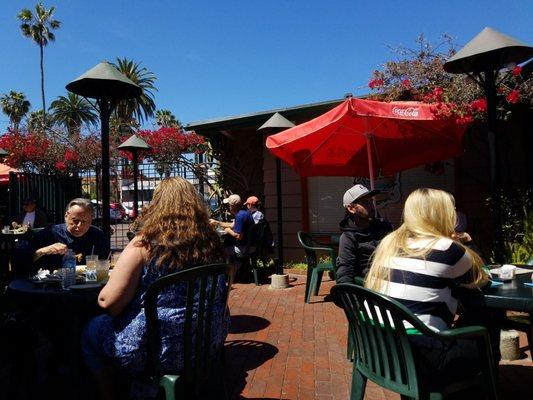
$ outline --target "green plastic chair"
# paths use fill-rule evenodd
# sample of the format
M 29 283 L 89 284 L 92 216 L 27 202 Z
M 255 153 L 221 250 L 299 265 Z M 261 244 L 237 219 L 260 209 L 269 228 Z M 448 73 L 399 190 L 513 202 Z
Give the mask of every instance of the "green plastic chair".
M 188 269 L 162 277 L 151 284 L 146 292 L 144 303 L 148 344 L 147 373 L 153 383 L 163 390 L 167 400 L 196 398 L 202 387 L 209 378 L 218 380 L 220 398 L 227 398 L 223 377 L 224 373 L 222 368 L 223 358 L 223 347 L 215 357 L 210 353 L 212 329 L 223 329 L 222 324 L 216 327 L 212 327 L 213 307 L 218 284 L 223 281 L 226 288 L 224 301 L 227 303 L 228 294 L 234 277 L 234 267 L 228 264 L 212 264 Z M 184 357 L 185 361 L 184 370 L 178 375 L 169 374 L 161 370 L 159 357 L 161 345 L 157 312 L 157 303 L 158 295 L 169 286 L 187 283 L 187 293 L 184 332 Z M 224 275 L 224 280 L 218 279 Z M 193 337 L 195 342 L 193 347 Z
M 321 246 L 317 246 L 313 240 L 311 235 L 306 232 L 300 231 L 297 233 L 299 242 L 305 251 L 307 264 L 308 265 L 305 298 L 306 303 L 310 302 L 311 293 L 317 296 L 319 292 L 321 282 L 324 271 L 331 271 L 336 280 L 336 268 L 335 264 L 336 260 L 336 253 L 334 249 L 330 247 Z M 323 251 L 328 252 L 332 262 L 319 262 L 316 253 L 318 251 Z
M 493 400 L 498 398 L 494 371 L 494 366 L 488 332 L 484 327 L 474 326 L 437 332 L 430 329 L 407 308 L 398 302 L 378 293 L 357 285 L 344 283 L 334 286 L 331 291 L 335 303 L 344 310 L 354 337 L 355 350 L 352 377 L 351 400 L 363 399 L 368 378 L 378 385 L 401 395 L 402 399 L 441 399 L 448 395 L 477 385 L 484 390 L 489 398 Z M 409 322 L 420 334 L 432 337 L 443 342 L 448 342 L 460 339 L 468 339 L 476 341 L 483 370 L 479 374 L 467 377 L 455 382 L 443 382 L 436 379 L 430 382 L 423 382 L 417 369 L 411 343 L 408 338 L 408 331 L 403 322 Z

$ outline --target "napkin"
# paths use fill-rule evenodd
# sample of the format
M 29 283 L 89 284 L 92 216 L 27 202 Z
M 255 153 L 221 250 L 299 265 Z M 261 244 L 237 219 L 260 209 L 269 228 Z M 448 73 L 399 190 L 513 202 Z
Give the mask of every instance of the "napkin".
M 42 269 L 40 268 L 37 273 L 34 277 L 35 278 L 39 280 L 45 279 L 46 278 L 50 275 L 50 271 L 46 269 Z

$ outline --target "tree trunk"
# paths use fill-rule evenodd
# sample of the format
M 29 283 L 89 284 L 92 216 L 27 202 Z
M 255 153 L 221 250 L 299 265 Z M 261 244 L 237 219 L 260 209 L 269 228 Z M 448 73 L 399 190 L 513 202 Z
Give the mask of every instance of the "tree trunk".
M 42 40 L 39 44 L 40 48 L 40 61 L 41 83 L 41 89 L 42 101 L 43 109 L 42 128 L 43 134 L 45 133 L 46 121 L 46 105 L 45 100 L 44 79 L 44 54 Z

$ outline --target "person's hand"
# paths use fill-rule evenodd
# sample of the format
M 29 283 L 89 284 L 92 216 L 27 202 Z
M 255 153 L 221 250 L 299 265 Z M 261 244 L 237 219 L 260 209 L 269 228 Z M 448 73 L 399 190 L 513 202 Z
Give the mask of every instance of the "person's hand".
M 42 249 L 44 254 L 49 255 L 62 255 L 66 254 L 67 250 L 67 246 L 65 244 L 57 242 Z
M 219 222 L 217 220 L 213 219 L 209 219 L 209 224 L 214 227 L 216 227 L 217 226 Z
M 472 239 L 470 235 L 468 233 L 464 232 L 456 232 L 451 235 L 451 237 L 452 239 L 457 241 L 461 243 L 466 243 L 472 241 Z

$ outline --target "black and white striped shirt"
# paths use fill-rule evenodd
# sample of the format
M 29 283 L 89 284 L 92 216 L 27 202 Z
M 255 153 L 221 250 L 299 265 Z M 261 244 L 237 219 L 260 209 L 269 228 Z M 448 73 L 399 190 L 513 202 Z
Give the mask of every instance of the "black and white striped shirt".
M 383 293 L 395 299 L 407 307 L 423 321 L 429 327 L 436 330 L 442 330 L 450 328 L 457 309 L 457 299 L 452 296 L 451 288 L 459 282 L 464 282 L 472 266 L 472 259 L 462 246 L 450 239 L 443 238 L 432 244 L 431 249 L 424 259 L 405 256 L 394 257 L 389 261 L 390 275 L 390 281 L 385 285 Z M 428 239 L 421 239 L 411 243 L 410 248 L 422 248 L 430 245 L 432 240 Z

